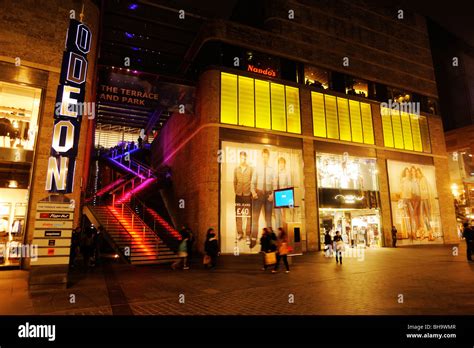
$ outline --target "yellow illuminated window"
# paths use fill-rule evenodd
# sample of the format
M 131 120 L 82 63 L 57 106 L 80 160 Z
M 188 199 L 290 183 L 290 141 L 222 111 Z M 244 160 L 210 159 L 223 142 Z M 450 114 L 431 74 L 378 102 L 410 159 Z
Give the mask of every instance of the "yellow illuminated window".
M 419 120 L 420 130 L 422 141 L 423 147 L 423 151 L 426 152 L 431 152 L 431 147 L 429 133 L 428 123 L 426 117 L 420 115 Z
M 338 114 L 340 134 L 340 139 L 343 140 L 347 141 L 351 141 L 351 125 L 349 117 L 349 111 L 348 100 L 345 98 L 339 98 L 338 96 L 337 100 Z
M 271 83 L 271 101 L 272 123 L 272 129 L 279 131 L 286 131 L 286 120 L 285 99 L 284 86 L 280 84 Z
M 395 110 L 391 110 L 393 131 L 394 141 L 395 148 L 402 149 L 404 149 L 404 144 L 403 133 L 399 111 Z
M 417 151 L 421 152 L 423 151 L 423 147 L 421 138 L 419 121 L 419 117 L 418 115 L 410 114 L 411 124 L 412 133 L 413 137 L 414 150 Z
M 221 122 L 231 124 L 237 124 L 237 76 L 232 74 L 222 73 L 221 76 Z
M 254 80 L 251 78 L 240 76 L 238 78 L 239 87 L 238 90 L 239 110 L 239 125 L 253 127 L 255 126 L 255 119 L 254 115 L 255 111 L 254 104 Z
M 363 129 L 364 141 L 365 144 L 374 144 L 374 137 L 373 128 L 372 117 L 371 108 L 370 104 L 366 103 L 360 103 L 361 109 L 361 113 Z
M 325 115 L 324 98 L 323 94 L 315 92 L 311 92 L 312 102 L 313 124 L 313 132 L 314 136 L 321 137 L 326 137 L 326 124 Z
M 271 123 L 270 100 L 270 89 L 269 82 L 261 80 L 255 79 L 255 96 L 256 118 L 256 127 L 267 129 L 271 129 Z
M 403 132 L 404 142 L 404 148 L 407 150 L 413 150 L 413 139 L 411 131 L 411 127 L 409 114 L 405 112 L 401 112 L 401 119 Z
M 352 141 L 361 143 L 364 141 L 363 136 L 361 116 L 360 107 L 360 103 L 356 101 L 350 100 L 349 101 L 349 106 L 351 125 L 352 137 Z
M 328 95 L 325 95 L 326 122 L 327 128 L 327 137 L 334 139 L 339 139 L 338 119 L 337 114 L 336 97 Z
M 287 86 L 285 87 L 286 95 L 286 100 L 287 122 L 287 131 L 291 133 L 301 133 L 300 111 L 299 102 L 299 89 L 294 87 Z
M 384 140 L 384 145 L 387 147 L 394 147 L 393 135 L 392 124 L 391 120 L 390 109 L 381 107 L 381 112 L 382 124 Z

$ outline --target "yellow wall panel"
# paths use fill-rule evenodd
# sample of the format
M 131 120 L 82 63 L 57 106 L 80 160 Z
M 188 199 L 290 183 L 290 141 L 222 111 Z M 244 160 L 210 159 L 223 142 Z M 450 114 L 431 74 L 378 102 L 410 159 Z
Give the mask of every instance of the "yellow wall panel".
M 280 84 L 275 83 L 271 83 L 271 102 L 272 124 L 272 129 L 279 131 L 286 131 L 286 118 L 285 101 L 285 97 L 284 86 Z
M 237 124 L 237 75 L 225 73 L 221 73 L 221 122 L 231 124 Z
M 270 101 L 270 87 L 269 82 L 261 80 L 255 79 L 255 96 L 256 118 L 256 127 L 261 128 L 267 129 L 271 129 L 271 124 Z
M 404 149 L 404 143 L 402 126 L 399 111 L 395 110 L 391 110 L 392 125 L 393 129 L 394 142 L 395 148 L 402 149 Z
M 286 95 L 286 99 L 287 121 L 287 131 L 291 133 L 301 133 L 300 109 L 299 96 L 299 89 L 291 86 L 285 86 Z
M 372 117 L 371 109 L 371 105 L 367 103 L 360 103 L 361 109 L 361 114 L 363 130 L 364 139 L 364 143 L 369 144 L 374 144 L 373 122 Z
M 390 109 L 386 108 L 381 108 L 381 112 L 382 124 L 384 140 L 384 146 L 389 147 L 394 147 L 393 133 L 391 120 Z
M 321 137 L 326 137 L 326 121 L 325 116 L 324 95 L 316 92 L 311 92 L 312 107 L 313 123 L 313 132 L 314 136 Z
M 239 110 L 238 108 L 239 116 L 239 125 L 253 127 L 255 126 L 255 122 L 254 93 L 254 79 L 246 77 L 240 76 L 238 78 L 238 90 Z
M 413 150 L 413 139 L 411 131 L 411 126 L 409 114 L 405 112 L 401 112 L 401 117 L 403 133 L 405 148 L 407 150 Z
M 423 151 L 426 152 L 431 152 L 431 146 L 429 133 L 429 129 L 427 120 L 425 116 L 420 116 L 419 119 L 420 130 L 423 147 Z
M 417 151 L 422 152 L 423 150 L 422 140 L 421 138 L 419 120 L 419 116 L 417 115 L 412 114 L 410 115 L 411 123 L 412 134 L 413 136 L 414 150 Z
M 336 97 L 329 95 L 325 95 L 326 118 L 327 133 L 327 137 L 334 139 L 339 139 L 339 132 L 337 112 Z
M 363 138 L 362 123 L 361 118 L 360 103 L 356 101 L 350 100 L 349 101 L 349 108 L 351 124 L 352 137 L 352 141 L 361 143 L 363 142 Z
M 338 116 L 339 124 L 340 135 L 340 139 L 346 141 L 352 141 L 351 132 L 351 125 L 350 121 L 349 112 L 348 99 L 342 98 L 337 97 Z

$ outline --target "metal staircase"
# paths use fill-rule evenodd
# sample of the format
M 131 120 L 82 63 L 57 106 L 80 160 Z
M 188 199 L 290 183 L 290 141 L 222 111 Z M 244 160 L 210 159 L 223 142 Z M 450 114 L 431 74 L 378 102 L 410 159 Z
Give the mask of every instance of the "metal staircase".
M 149 264 L 168 263 L 176 260 L 177 256 L 175 252 L 181 238 L 180 234 L 156 212 L 137 198 L 136 194 L 145 189 L 157 180 L 151 168 L 131 158 L 131 152 L 136 150 L 118 152 L 114 150 L 110 151 L 104 156 L 107 161 L 118 170 L 128 173 L 129 179 L 121 178 L 96 192 L 93 198 L 85 201 L 90 203 L 83 208 L 84 214 L 95 224 L 104 228 L 104 234 L 108 242 L 123 259 L 132 264 Z M 100 197 L 108 197 L 101 201 Z

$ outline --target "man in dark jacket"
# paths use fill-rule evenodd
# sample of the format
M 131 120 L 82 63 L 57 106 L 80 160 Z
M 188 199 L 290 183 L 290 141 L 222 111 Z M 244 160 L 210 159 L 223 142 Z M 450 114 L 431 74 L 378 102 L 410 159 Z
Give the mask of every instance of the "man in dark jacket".
M 326 230 L 324 238 L 325 252 L 325 253 L 327 257 L 331 257 L 332 255 L 332 243 L 333 243 L 330 233 L 329 235 L 329 230 Z
M 206 254 L 210 257 L 211 261 L 211 265 L 210 268 L 214 268 L 215 267 L 217 263 L 217 259 L 219 252 L 219 248 L 217 239 L 215 231 L 211 228 L 208 229 L 204 247 Z M 207 269 L 207 264 L 206 267 Z
M 463 225 L 464 229 L 463 230 L 463 236 L 466 241 L 467 251 L 467 260 L 471 262 L 473 261 L 472 258 L 472 254 L 474 250 L 474 230 L 469 225 L 466 221 Z
M 392 247 L 396 248 L 397 238 L 397 230 L 395 226 L 392 226 L 391 232 L 392 236 Z

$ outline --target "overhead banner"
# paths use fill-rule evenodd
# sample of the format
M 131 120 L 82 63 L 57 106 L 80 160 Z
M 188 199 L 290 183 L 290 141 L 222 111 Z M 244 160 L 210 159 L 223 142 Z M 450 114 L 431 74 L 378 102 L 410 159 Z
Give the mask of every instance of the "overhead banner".
M 106 68 L 104 66 L 99 73 L 99 83 L 98 98 L 99 102 L 107 104 L 117 104 L 123 106 L 137 107 L 154 109 L 160 106 L 166 111 L 171 112 L 178 112 L 186 114 L 194 114 L 195 87 L 185 85 L 166 82 L 162 81 L 158 75 L 147 74 L 132 70 L 122 68 L 122 70 Z
M 87 55 L 90 51 L 92 36 L 90 29 L 79 21 L 71 19 L 66 38 L 66 51 L 64 52 L 59 85 L 57 91 L 52 144 L 50 156 L 48 162 L 46 185 L 46 190 L 50 192 L 69 193 L 73 192 L 74 176 L 81 122 L 84 110 L 85 89 L 88 66 Z

